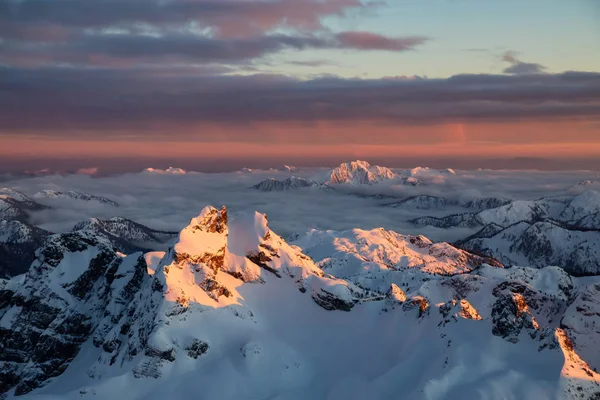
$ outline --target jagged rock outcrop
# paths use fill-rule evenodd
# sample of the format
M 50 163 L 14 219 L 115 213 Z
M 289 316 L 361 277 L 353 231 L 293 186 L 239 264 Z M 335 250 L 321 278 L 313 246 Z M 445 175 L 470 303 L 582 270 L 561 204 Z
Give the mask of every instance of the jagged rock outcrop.
M 405 301 L 406 301 L 407 297 L 404 291 L 399 287 L 396 284 L 392 283 L 389 289 L 386 293 L 386 299 L 401 303 Z
M 414 310 L 418 310 L 418 318 L 421 318 L 429 314 L 430 308 L 430 304 L 428 300 L 422 296 L 417 295 L 407 300 L 403 303 L 402 310 L 406 312 Z
M 466 299 L 462 299 L 458 301 L 454 299 L 449 301 L 440 305 L 438 310 L 444 319 L 440 324 L 446 324 L 452 321 L 457 322 L 459 318 L 471 320 L 483 320 L 479 313 Z
M 501 295 L 494 304 L 492 310 L 493 328 L 492 333 L 505 339 L 510 342 L 515 343 L 519 341 L 519 336 L 523 330 L 528 333 L 532 339 L 536 337 L 540 328 L 535 318 L 531 313 L 523 295 L 516 293 Z

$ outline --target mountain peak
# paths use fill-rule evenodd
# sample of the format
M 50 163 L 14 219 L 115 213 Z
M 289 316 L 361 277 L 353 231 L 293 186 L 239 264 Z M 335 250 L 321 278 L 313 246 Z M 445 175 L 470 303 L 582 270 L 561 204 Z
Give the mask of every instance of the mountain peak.
M 149 167 L 150 168 L 146 168 L 143 172 L 157 174 L 163 174 L 180 175 L 184 175 L 188 172 L 187 171 L 181 168 L 175 167 L 168 167 L 168 168 L 164 170 L 160 169 L 157 169 Z
M 327 174 L 323 183 L 328 184 L 371 184 L 378 183 L 382 181 L 396 179 L 397 175 L 388 168 L 375 165 L 374 166 L 365 161 L 357 160 L 356 161 L 346 162 L 341 164 L 329 172 Z

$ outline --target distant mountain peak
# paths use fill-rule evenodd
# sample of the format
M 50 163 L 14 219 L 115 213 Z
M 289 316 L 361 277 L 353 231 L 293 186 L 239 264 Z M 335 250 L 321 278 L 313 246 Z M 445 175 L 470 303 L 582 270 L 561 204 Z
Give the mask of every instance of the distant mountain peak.
M 395 173 L 388 168 L 370 164 L 366 161 L 356 160 L 357 161 L 346 162 L 341 164 L 326 174 L 325 178 L 322 182 L 326 184 L 350 184 L 359 185 L 364 184 L 368 185 L 378 183 L 383 181 L 396 179 L 399 177 Z
M 151 168 L 147 168 L 142 172 L 157 174 L 161 174 L 180 175 L 184 175 L 188 172 L 187 171 L 181 168 L 175 167 L 169 167 L 165 170 L 152 168 L 150 167 Z

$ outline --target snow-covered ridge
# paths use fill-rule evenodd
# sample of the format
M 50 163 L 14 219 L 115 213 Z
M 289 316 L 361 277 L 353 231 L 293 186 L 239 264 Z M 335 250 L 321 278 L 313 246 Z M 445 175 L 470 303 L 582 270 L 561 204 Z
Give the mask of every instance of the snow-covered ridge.
M 493 198 L 474 200 L 466 203 L 465 207 L 484 210 L 477 212 L 451 215 L 441 218 L 421 217 L 411 221 L 417 224 L 424 224 L 444 228 L 459 226 L 482 227 L 489 224 L 494 224 L 506 227 L 522 221 L 532 223 L 545 220 L 559 222 L 574 227 L 600 230 L 600 193 L 593 190 L 588 190 L 571 197 L 545 198 L 538 200 L 519 200 L 511 201 Z M 487 207 L 496 205 L 498 207 Z
M 29 212 L 44 209 L 45 207 L 37 203 L 22 192 L 7 188 L 2 188 L 0 191 L 0 220 L 18 220 L 24 222 L 28 219 Z
M 322 231 L 312 230 L 305 235 L 296 238 L 292 243 L 300 248 L 317 262 L 317 265 L 329 274 L 351 280 L 360 279 L 354 283 L 379 292 L 385 292 L 390 284 L 386 279 L 394 275 L 407 276 L 406 271 L 415 271 L 421 273 L 448 276 L 470 272 L 485 264 L 501 268 L 502 264 L 491 258 L 477 256 L 446 243 L 434 243 L 422 236 L 403 235 L 380 228 L 368 231 L 357 229 L 345 231 Z M 376 281 L 374 274 L 379 274 L 387 278 L 382 281 Z M 365 270 L 372 274 L 366 281 L 361 280 L 367 277 Z
M 450 215 L 442 218 L 432 217 L 420 217 L 411 221 L 416 224 L 430 225 L 442 228 L 464 227 L 473 228 L 480 228 L 481 231 L 459 242 L 464 248 L 499 259 L 506 265 L 525 265 L 539 267 L 550 265 L 556 265 L 575 275 L 594 275 L 600 273 L 600 205 L 600 194 L 592 190 L 588 190 L 574 196 L 548 198 L 532 201 L 512 201 L 505 205 L 476 212 Z M 474 205 L 477 209 L 485 204 L 500 201 L 490 199 Z
M 80 222 L 73 227 L 72 231 L 88 231 L 101 234 L 109 238 L 115 248 L 124 253 L 129 253 L 142 250 L 149 250 L 154 249 L 157 244 L 165 243 L 175 238 L 178 233 L 155 230 L 143 225 L 122 217 L 114 217 L 107 220 L 102 220 L 95 218 Z
M 47 199 L 65 198 L 86 201 L 95 201 L 117 207 L 120 205 L 118 203 L 105 197 L 74 191 L 70 191 L 64 192 L 53 190 L 43 190 L 31 196 L 36 199 L 42 199 L 49 198 Z

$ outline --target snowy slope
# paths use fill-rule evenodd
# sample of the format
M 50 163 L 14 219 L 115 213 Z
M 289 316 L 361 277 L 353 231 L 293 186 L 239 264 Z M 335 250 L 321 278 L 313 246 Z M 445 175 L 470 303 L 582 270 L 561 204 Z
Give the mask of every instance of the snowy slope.
M 485 260 L 445 244 L 433 244 L 425 238 L 405 236 L 384 230 L 312 231 L 290 245 L 270 229 L 264 213 L 228 214 L 227 210 L 207 207 L 180 232 L 177 243 L 156 262 L 157 252 L 146 258 L 152 265 L 150 274 L 144 258 L 134 255 L 124 258 L 114 253 L 108 239 L 82 231 L 56 236 L 41 252 L 28 274 L 0 284 L 0 332 L 6 340 L 0 341 L 0 390 L 8 392 L 8 399 L 42 385 L 24 398 L 42 399 L 161 399 L 168 398 L 269 399 L 507 399 L 590 399 L 600 391 L 600 377 L 595 373 L 598 332 L 591 326 L 599 301 L 597 288 L 574 287 L 571 277 L 560 268 L 502 268 L 486 265 Z

